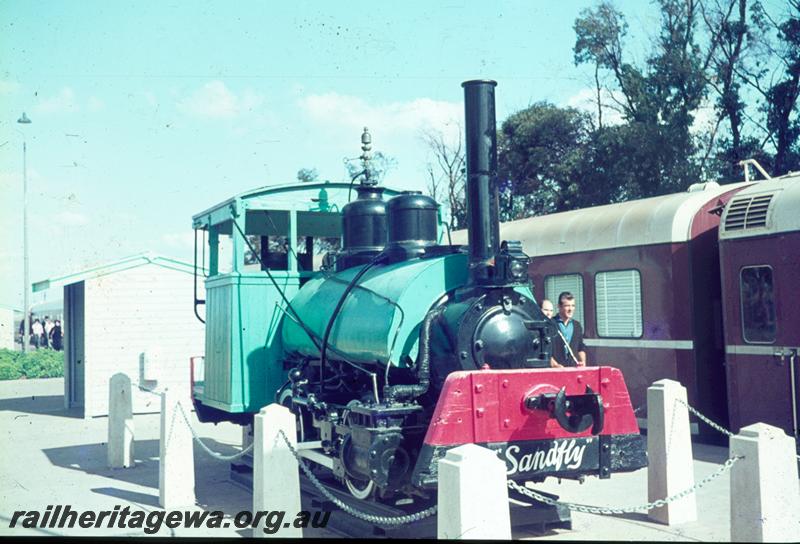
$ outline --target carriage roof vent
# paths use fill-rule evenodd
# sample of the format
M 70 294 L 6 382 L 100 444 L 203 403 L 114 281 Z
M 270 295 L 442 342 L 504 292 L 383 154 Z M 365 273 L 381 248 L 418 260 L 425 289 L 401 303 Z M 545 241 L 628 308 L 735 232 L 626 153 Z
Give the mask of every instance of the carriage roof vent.
M 768 194 L 764 194 L 734 198 L 729 208 L 725 219 L 724 230 L 729 231 L 742 230 L 754 228 L 766 227 L 768 210 L 774 194 L 773 192 Z

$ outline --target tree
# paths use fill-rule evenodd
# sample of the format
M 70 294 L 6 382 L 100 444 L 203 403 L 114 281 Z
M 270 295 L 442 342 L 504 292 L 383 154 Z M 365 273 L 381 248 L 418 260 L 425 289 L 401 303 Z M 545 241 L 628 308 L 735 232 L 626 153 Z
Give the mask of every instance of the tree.
M 694 157 L 697 148 L 691 130 L 696 110 L 706 94 L 705 62 L 695 38 L 698 15 L 698 3 L 694 0 L 657 0 L 662 14 L 658 38 L 644 66 L 636 66 L 625 61 L 623 54 L 627 24 L 623 15 L 608 2 L 601 2 L 595 7 L 584 10 L 575 22 L 576 40 L 574 51 L 576 64 L 593 63 L 595 70 L 609 72 L 616 87 L 605 89 L 619 107 L 628 127 L 598 127 L 598 133 L 591 141 L 598 146 L 637 151 L 633 154 L 643 160 L 631 164 L 628 156 L 611 156 L 618 163 L 629 162 L 630 168 L 620 171 L 625 176 L 618 181 L 622 192 L 630 197 L 659 195 L 683 189 L 700 176 Z M 602 115 L 598 76 L 598 106 Z M 595 161 L 602 158 L 593 153 Z M 638 177 L 630 178 L 636 171 Z
M 773 143 L 775 150 L 773 169 L 773 175 L 781 175 L 793 169 L 800 168 L 800 121 L 798 117 L 798 98 L 800 94 L 800 0 L 788 0 L 789 11 L 785 20 L 781 22 L 774 21 L 760 3 L 755 6 L 754 17 L 762 30 L 773 29 L 777 31 L 777 42 L 775 46 L 767 45 L 769 51 L 778 58 L 782 72 L 778 80 L 770 82 L 769 87 L 764 90 L 758 84 L 754 85 L 767 98 L 763 110 L 766 115 L 766 126 L 768 139 Z
M 593 63 L 595 67 L 595 79 L 599 124 L 602 128 L 602 118 L 601 87 L 599 75 L 600 68 L 610 71 L 616 80 L 624 100 L 617 100 L 613 92 L 608 93 L 621 109 L 626 118 L 633 119 L 636 115 L 636 105 L 634 101 L 634 90 L 642 76 L 631 66 L 623 61 L 623 43 L 628 27 L 623 14 L 614 8 L 610 2 L 601 2 L 593 9 L 584 9 L 575 23 L 576 43 L 574 49 L 574 64 Z
M 448 207 L 450 226 L 453 230 L 466 227 L 465 181 L 466 181 L 465 156 L 462 144 L 461 130 L 459 126 L 457 139 L 454 144 L 449 144 L 442 132 L 428 129 L 422 131 L 420 136 L 424 144 L 428 147 L 433 159 L 426 164 L 426 169 L 428 176 L 428 193 L 434 200 Z
M 545 102 L 540 102 L 511 115 L 502 123 L 498 139 L 498 168 L 501 220 L 508 220 L 580 207 L 586 203 L 582 196 L 582 181 L 577 174 L 584 159 L 585 148 L 591 128 L 590 115 L 573 108 L 560 108 Z
M 297 173 L 297 177 L 298 181 L 303 182 L 313 182 L 318 180 L 319 176 L 318 172 L 316 168 L 301 168 Z
M 396 159 L 384 154 L 380 151 L 373 154 L 367 162 L 367 167 L 364 166 L 364 161 L 360 158 L 344 158 L 343 160 L 348 177 L 352 180 L 357 178 L 366 174 L 377 183 L 381 183 L 385 176 L 391 169 L 396 167 L 397 163 Z
M 708 140 L 700 166 L 701 170 L 706 170 L 706 164 L 716 147 L 718 150 L 716 156 L 718 165 L 715 170 L 719 179 L 734 179 L 736 171 L 740 169 L 738 162 L 752 155 L 754 141 L 743 136 L 745 105 L 741 95 L 742 80 L 736 72 L 743 64 L 752 38 L 747 21 L 747 0 L 726 0 L 721 5 L 719 0 L 714 0 L 713 5 L 701 5 L 701 11 L 706 30 L 710 37 L 707 83 L 717 96 L 715 104 L 716 114 L 715 123 L 708 136 Z M 720 125 L 727 119 L 730 135 L 720 138 L 718 147 L 715 143 Z

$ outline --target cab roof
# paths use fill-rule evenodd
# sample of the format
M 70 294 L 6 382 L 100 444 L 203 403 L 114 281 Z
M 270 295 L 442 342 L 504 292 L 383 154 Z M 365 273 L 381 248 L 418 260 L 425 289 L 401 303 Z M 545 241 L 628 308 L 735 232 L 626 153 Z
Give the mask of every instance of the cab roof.
M 328 205 L 339 210 L 352 198 L 356 196 L 357 183 L 324 181 L 326 182 L 306 182 L 266 186 L 246 191 L 233 196 L 193 216 L 193 228 L 201 228 L 210 224 L 216 224 L 229 220 L 233 212 L 237 214 L 240 207 L 250 210 L 289 211 L 318 211 L 320 194 L 323 189 L 327 193 Z M 389 196 L 400 194 L 400 190 L 384 187 L 384 195 Z

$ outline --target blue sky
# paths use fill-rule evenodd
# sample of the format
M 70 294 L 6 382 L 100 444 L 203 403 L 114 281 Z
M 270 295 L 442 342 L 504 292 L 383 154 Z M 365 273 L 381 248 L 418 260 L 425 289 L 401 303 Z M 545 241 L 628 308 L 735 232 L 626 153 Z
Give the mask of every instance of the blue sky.
M 592 1 L 552 1 L 483 2 L 462 0 L 385 2 L 59 1 L 0 1 L 0 304 L 22 305 L 22 139 L 27 140 L 32 282 L 148 250 L 187 260 L 191 258 L 191 215 L 235 193 L 263 185 L 293 182 L 300 167 L 316 167 L 322 179 L 344 179 L 343 157 L 357 157 L 361 127 L 370 126 L 375 148 L 395 158 L 398 166 L 389 173 L 385 184 L 422 189 L 427 155 L 418 135 L 425 128 L 452 133 L 463 115 L 461 81 L 477 77 L 497 79 L 498 119 L 541 99 L 564 105 L 578 103 L 592 86 L 592 71 L 572 64 L 573 20 Z M 629 20 L 632 43 L 644 46 L 657 30 L 657 11 L 648 3 L 636 0 L 616 2 Z M 15 123 L 24 110 L 33 121 L 29 126 Z

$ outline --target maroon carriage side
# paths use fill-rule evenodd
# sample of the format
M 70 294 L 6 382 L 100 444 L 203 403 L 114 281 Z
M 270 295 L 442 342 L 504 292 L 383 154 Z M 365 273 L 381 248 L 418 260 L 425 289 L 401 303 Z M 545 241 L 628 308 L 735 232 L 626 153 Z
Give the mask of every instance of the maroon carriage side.
M 796 438 L 800 437 L 799 425 L 800 417 L 800 356 L 800 306 L 797 302 L 797 290 L 800 285 L 800 174 L 796 173 L 758 183 L 740 192 L 726 205 L 719 236 L 722 286 L 724 294 L 724 321 L 728 401 L 732 431 L 756 422 L 764 422 L 781 428 Z

